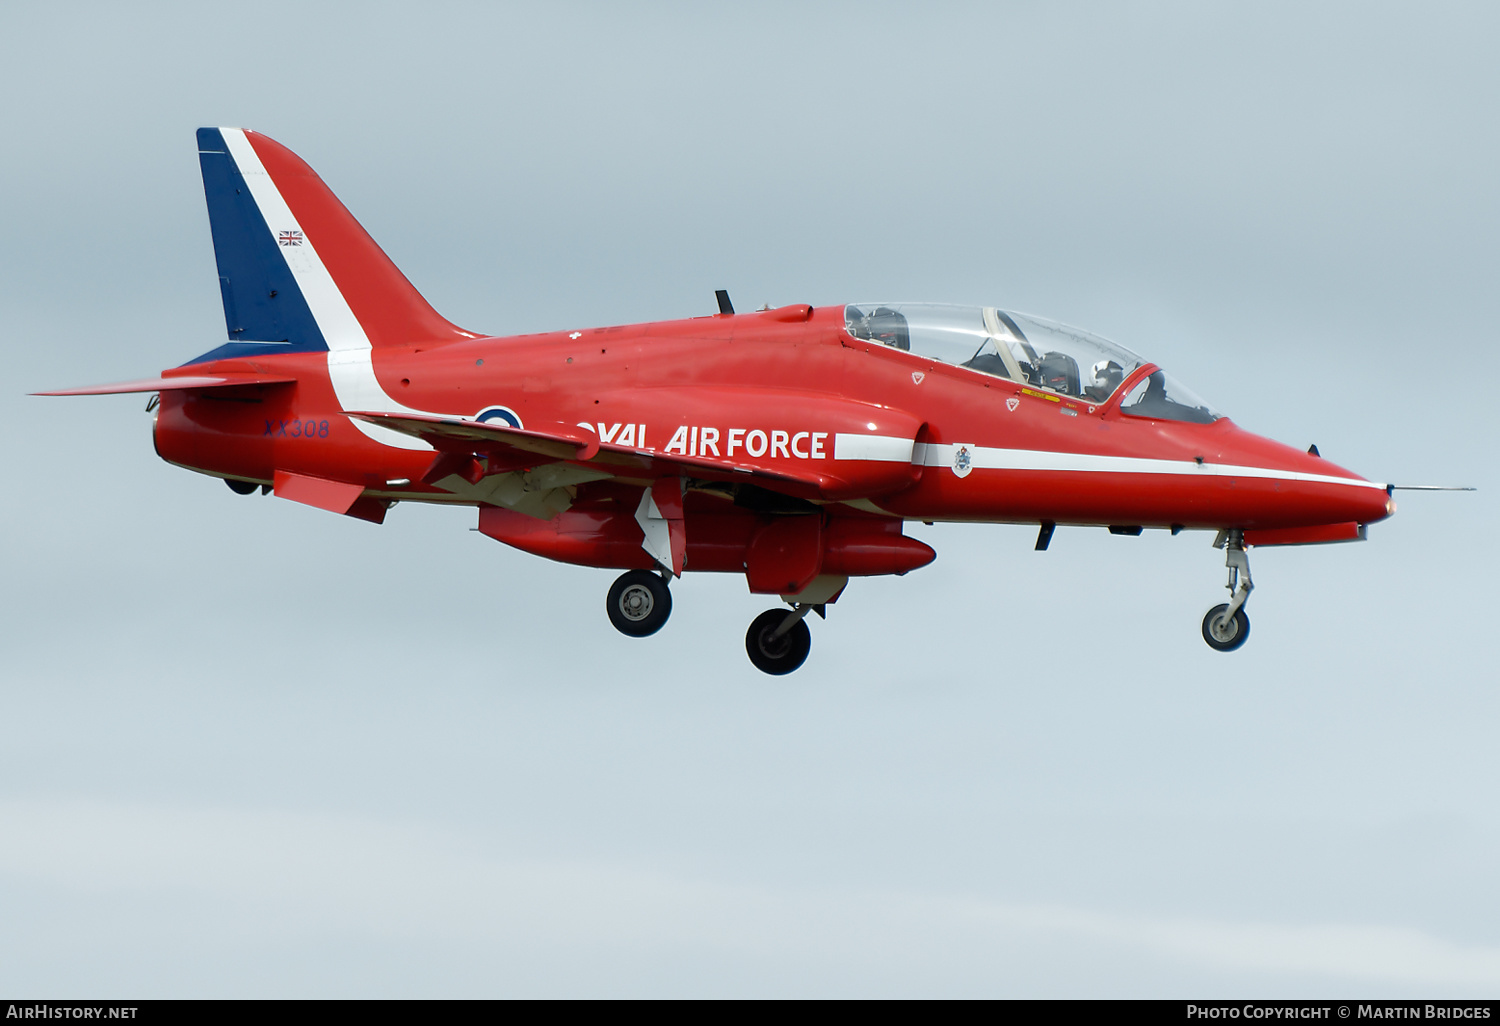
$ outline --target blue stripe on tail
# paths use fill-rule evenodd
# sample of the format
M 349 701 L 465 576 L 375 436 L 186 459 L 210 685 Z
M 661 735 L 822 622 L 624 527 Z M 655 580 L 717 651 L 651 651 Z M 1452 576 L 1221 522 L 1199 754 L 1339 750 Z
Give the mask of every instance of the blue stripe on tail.
M 214 245 L 229 342 L 188 362 L 192 364 L 240 356 L 263 356 L 274 353 L 327 351 L 328 347 L 312 313 L 222 137 L 216 128 L 200 128 L 197 133 L 200 162 Z

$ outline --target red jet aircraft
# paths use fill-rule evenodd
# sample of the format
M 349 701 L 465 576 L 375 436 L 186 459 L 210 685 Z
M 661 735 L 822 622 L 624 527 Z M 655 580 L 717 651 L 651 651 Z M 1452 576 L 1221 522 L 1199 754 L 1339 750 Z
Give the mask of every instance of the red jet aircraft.
M 169 463 L 222 479 L 238 494 L 260 491 L 379 524 L 398 500 L 476 505 L 480 532 L 551 560 L 625 571 L 608 591 L 607 615 L 620 632 L 641 638 L 660 630 L 672 609 L 668 581 L 686 571 L 744 574 L 750 590 L 788 603 L 754 619 L 745 642 L 752 663 L 769 674 L 795 671 L 811 649 L 806 614 L 836 601 L 851 577 L 906 573 L 933 561 L 934 549 L 902 533 L 905 520 L 1040 524 L 1036 548 L 1045 550 L 1056 524 L 1094 526 L 1133 536 L 1148 528 L 1211 530 L 1227 555 L 1230 601 L 1208 610 L 1201 634 L 1215 650 L 1235 650 L 1248 638 L 1249 547 L 1351 541 L 1395 511 L 1389 487 L 1236 427 L 1148 360 L 1091 333 L 1001 308 L 898 303 L 784 307 L 737 315 L 723 291 L 715 317 L 497 338 L 460 329 L 436 313 L 306 163 L 269 137 L 237 128 L 201 128 L 198 143 L 229 341 L 155 379 L 42 394 L 153 393 L 155 451 Z

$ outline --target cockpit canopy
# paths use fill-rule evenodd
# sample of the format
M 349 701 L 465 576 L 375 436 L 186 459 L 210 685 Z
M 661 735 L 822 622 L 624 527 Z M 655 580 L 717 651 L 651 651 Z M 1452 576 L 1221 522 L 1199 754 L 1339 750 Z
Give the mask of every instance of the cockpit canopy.
M 1093 403 L 1103 404 L 1145 360 L 1123 347 L 1086 331 L 1033 316 L 986 307 L 969 307 L 932 304 L 860 304 L 845 307 L 846 330 L 856 338 Z M 1158 370 L 1137 384 L 1121 404 L 1121 412 L 1131 415 L 1201 423 L 1213 422 L 1221 417 L 1193 394 Z

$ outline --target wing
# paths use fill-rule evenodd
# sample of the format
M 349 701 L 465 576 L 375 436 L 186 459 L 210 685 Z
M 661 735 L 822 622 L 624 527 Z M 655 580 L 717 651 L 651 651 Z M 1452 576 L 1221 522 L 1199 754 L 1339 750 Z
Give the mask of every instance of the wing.
M 402 432 L 427 441 L 444 456 L 485 455 L 493 464 L 515 469 L 568 460 L 616 477 L 644 481 L 670 476 L 684 476 L 709 481 L 748 483 L 800 498 L 832 500 L 855 497 L 850 490 L 863 494 L 884 494 L 912 484 L 921 470 L 908 463 L 886 463 L 880 468 L 882 481 L 849 481 L 846 476 L 824 473 L 812 469 L 791 473 L 728 460 L 662 454 L 600 442 L 596 434 L 580 427 L 558 423 L 543 430 L 520 429 L 505 425 L 432 416 L 361 411 L 345 415 Z M 458 469 L 450 463 L 444 473 Z
M 597 437 L 591 432 L 561 424 L 550 425 L 546 431 L 528 430 L 493 423 L 407 413 L 347 412 L 349 417 L 398 431 L 426 441 L 441 453 L 478 454 L 498 457 L 508 462 L 541 456 L 534 463 L 591 459 L 599 450 Z

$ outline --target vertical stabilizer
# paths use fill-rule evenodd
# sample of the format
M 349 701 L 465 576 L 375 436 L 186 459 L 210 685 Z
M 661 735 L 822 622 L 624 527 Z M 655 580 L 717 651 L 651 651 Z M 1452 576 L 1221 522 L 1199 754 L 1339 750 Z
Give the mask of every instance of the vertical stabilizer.
M 285 352 L 351 352 L 419 342 L 453 341 L 475 337 L 438 315 L 310 167 L 287 148 L 258 133 L 232 128 L 202 128 L 196 133 L 229 339 L 228 343 L 189 362 L 194 363 L 227 357 Z

